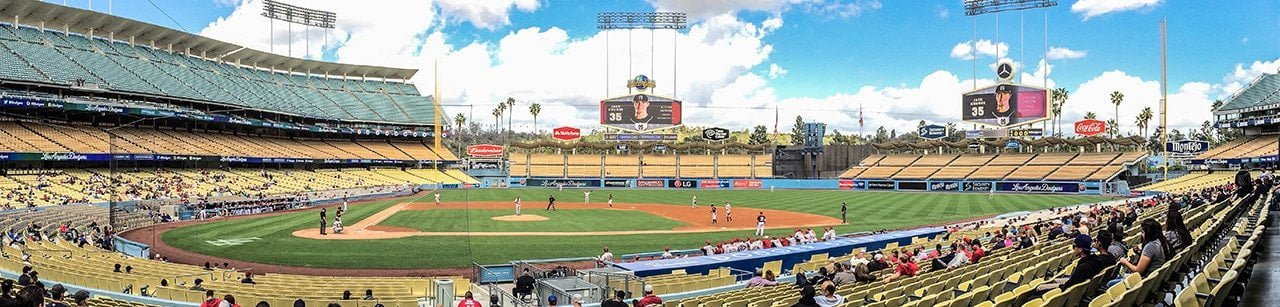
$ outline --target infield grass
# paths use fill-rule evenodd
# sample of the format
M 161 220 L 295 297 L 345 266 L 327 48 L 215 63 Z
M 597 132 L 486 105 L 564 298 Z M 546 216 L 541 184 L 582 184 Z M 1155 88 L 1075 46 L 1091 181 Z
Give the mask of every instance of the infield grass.
M 313 267 L 350 268 L 409 268 L 464 267 L 473 263 L 490 264 L 522 259 L 598 256 L 603 246 L 609 246 L 615 254 L 659 251 L 666 246 L 676 249 L 700 248 L 704 241 L 721 241 L 736 237 L 749 237 L 753 231 L 736 231 L 682 234 L 605 236 L 481 237 L 414 237 L 379 240 L 317 240 L 294 237 L 292 231 L 317 227 L 317 213 L 310 211 L 259 218 L 214 222 L 173 229 L 161 238 L 169 245 L 208 255 L 265 263 Z M 749 207 L 810 213 L 839 218 L 839 206 L 842 201 L 849 203 L 849 225 L 836 227 L 839 233 L 872 230 L 906 228 L 1015 212 L 1102 201 L 1110 198 L 1098 196 L 1068 195 L 995 194 L 990 200 L 988 194 L 843 191 L 759 190 L 690 191 L 657 189 L 653 190 L 597 190 L 592 195 L 593 203 L 603 203 L 611 192 L 617 203 L 651 203 L 689 206 L 690 197 L 696 193 L 700 205 L 730 201 L 741 216 L 754 216 Z M 445 190 L 441 199 L 446 202 L 485 201 L 508 201 L 521 195 L 527 208 L 536 208 L 551 193 L 560 203 L 583 202 L 582 190 L 505 189 Z M 349 225 L 399 202 L 410 201 L 411 197 L 352 205 L 343 222 Z M 205 241 L 254 237 L 262 239 L 237 246 L 216 246 Z M 584 225 L 612 226 L 617 220 L 595 217 L 582 217 Z M 770 235 L 781 235 L 791 231 L 786 229 L 769 230 Z M 472 223 L 470 231 L 484 231 Z M 430 197 L 422 197 L 419 202 L 431 202 Z
M 523 214 L 534 214 L 548 218 L 550 220 L 518 222 L 496 221 L 490 218 L 514 214 L 511 210 L 475 210 L 453 209 L 435 209 L 431 210 L 413 210 L 399 211 L 378 225 L 404 227 L 426 232 L 574 232 L 601 231 L 652 230 L 669 230 L 686 224 L 681 222 L 656 216 L 645 212 L 625 210 L 583 209 L 550 211 L 540 210 L 525 210 Z

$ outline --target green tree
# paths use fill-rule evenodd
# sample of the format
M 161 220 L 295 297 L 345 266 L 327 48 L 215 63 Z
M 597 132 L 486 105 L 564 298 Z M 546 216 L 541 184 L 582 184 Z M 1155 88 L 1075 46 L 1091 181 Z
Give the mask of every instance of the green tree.
M 1114 137 L 1118 135 L 1118 124 L 1117 124 L 1115 119 L 1108 119 L 1106 122 L 1107 127 L 1106 128 L 1107 133 L 1113 136 Z
M 495 117 L 495 131 L 496 133 L 500 132 L 501 124 L 500 120 L 503 113 L 505 109 L 505 104 L 500 104 L 491 112 Z
M 791 145 L 802 145 L 804 140 L 804 122 L 802 116 L 796 116 L 795 123 L 792 129 L 791 136 Z
M 533 129 L 535 134 L 539 133 L 538 132 L 537 125 L 537 118 L 541 111 L 541 107 L 540 103 L 532 103 L 529 107 L 529 111 L 533 118 Z
M 882 143 L 888 141 L 890 137 L 888 130 L 883 126 L 879 126 L 881 127 L 877 128 L 875 137 L 873 138 L 873 142 L 878 143 Z
M 1120 131 L 1119 122 L 1120 117 L 1118 111 L 1119 107 L 1124 99 L 1124 94 L 1118 91 L 1114 91 L 1110 95 L 1110 99 L 1114 106 L 1115 106 L 1114 121 L 1117 124 L 1112 135 L 1114 137 L 1118 136 Z
M 1136 125 L 1139 129 L 1139 135 L 1147 135 L 1147 130 L 1150 121 L 1153 117 L 1152 109 L 1149 107 L 1144 107 L 1137 116 Z
M 750 135 L 749 140 L 749 144 L 764 144 L 769 143 L 768 134 L 768 128 L 763 125 L 756 125 L 753 129 Z
M 1211 144 L 1216 143 L 1215 140 L 1213 125 L 1210 121 L 1206 120 L 1202 124 L 1198 133 L 1198 139 L 1210 142 Z
M 1052 111 L 1055 123 L 1054 126 L 1054 135 L 1061 135 L 1060 127 L 1061 123 L 1061 113 L 1065 104 L 1069 97 L 1069 93 L 1066 88 L 1061 87 L 1051 90 Z
M 1085 117 L 1087 119 L 1096 119 L 1096 115 L 1094 112 L 1090 111 L 1087 111 Z
M 459 114 L 455 114 L 454 121 L 454 123 L 456 126 L 455 134 L 461 134 L 463 130 L 463 127 L 466 122 L 466 117 L 461 113 L 457 113 Z

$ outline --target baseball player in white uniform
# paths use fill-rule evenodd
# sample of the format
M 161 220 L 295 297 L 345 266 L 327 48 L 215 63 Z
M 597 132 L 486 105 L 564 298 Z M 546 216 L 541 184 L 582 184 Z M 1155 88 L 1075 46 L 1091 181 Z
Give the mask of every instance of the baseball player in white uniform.
M 613 207 L 613 195 L 610 193 L 608 197 L 608 205 L 610 208 Z
M 755 236 L 763 236 L 766 222 L 766 218 L 762 211 L 761 211 L 757 217 L 757 226 Z
M 590 194 L 593 192 L 590 190 L 584 192 L 584 204 L 585 204 L 589 205 L 590 201 Z
M 516 197 L 514 201 L 515 209 L 515 215 L 517 216 L 521 215 L 521 199 L 520 197 Z
M 437 190 L 434 194 L 434 201 L 435 205 L 440 205 L 441 201 L 441 193 L 438 191 Z
M 697 198 L 696 194 L 692 196 L 691 201 L 691 206 L 692 208 L 696 208 L 697 206 Z
M 727 201 L 724 206 L 724 210 L 727 222 L 732 222 L 731 209 L 731 204 Z

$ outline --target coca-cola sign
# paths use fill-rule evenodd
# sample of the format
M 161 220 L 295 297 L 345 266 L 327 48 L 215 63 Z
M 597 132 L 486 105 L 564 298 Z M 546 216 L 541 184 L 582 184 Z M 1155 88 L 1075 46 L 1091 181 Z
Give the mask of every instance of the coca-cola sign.
M 1074 129 L 1076 134 L 1083 136 L 1092 136 L 1101 134 L 1106 132 L 1106 123 L 1102 121 L 1094 119 L 1084 119 L 1086 120 L 1081 120 L 1074 123 Z
M 553 129 L 552 137 L 559 140 L 568 141 L 575 140 L 581 138 L 581 130 L 577 128 L 573 127 L 564 126 Z
M 475 145 L 467 146 L 466 151 L 469 156 L 476 157 L 488 157 L 499 156 L 503 155 L 504 150 L 503 146 L 499 145 L 487 144 L 479 144 Z

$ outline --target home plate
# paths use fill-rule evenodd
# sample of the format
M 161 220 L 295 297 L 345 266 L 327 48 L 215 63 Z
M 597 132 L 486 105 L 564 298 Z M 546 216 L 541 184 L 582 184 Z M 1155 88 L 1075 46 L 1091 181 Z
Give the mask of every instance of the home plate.
M 491 217 L 492 220 L 510 222 L 521 222 L 544 221 L 549 220 L 549 218 L 543 216 L 530 214 L 524 214 L 520 215 L 511 215 Z

